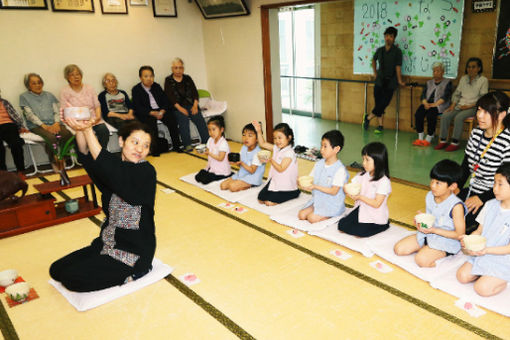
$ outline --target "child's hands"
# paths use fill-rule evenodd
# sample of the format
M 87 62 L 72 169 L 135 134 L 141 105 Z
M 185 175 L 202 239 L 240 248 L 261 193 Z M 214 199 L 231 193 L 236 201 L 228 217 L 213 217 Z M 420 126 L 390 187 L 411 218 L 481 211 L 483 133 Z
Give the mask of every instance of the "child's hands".
M 313 184 L 312 184 L 309 186 L 305 187 L 299 186 L 299 183 L 298 186 L 305 191 L 311 192 L 312 191 L 315 189 L 315 185 Z
M 415 221 L 415 225 L 418 231 L 423 233 L 425 234 L 429 234 L 434 233 L 434 227 L 428 228 L 422 228 L 420 224 Z
M 355 201 L 359 200 L 361 196 L 360 195 L 356 195 L 346 194 L 347 196 L 351 198 L 351 199 Z
M 238 162 L 229 162 L 230 164 L 238 166 L 241 166 L 241 161 L 236 161 Z
M 253 119 L 252 124 L 257 132 L 261 131 L 261 126 L 259 122 L 254 120 Z
M 203 153 L 204 154 L 208 156 L 209 155 L 209 151 L 208 148 L 206 148 Z

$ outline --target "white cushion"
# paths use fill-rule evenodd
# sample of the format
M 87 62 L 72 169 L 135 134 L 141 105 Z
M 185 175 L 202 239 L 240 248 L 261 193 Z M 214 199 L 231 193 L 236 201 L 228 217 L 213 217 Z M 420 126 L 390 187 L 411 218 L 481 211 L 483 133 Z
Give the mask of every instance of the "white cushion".
M 134 292 L 144 287 L 154 283 L 162 279 L 168 275 L 173 271 L 173 268 L 163 263 L 154 257 L 152 264 L 153 268 L 149 273 L 137 280 L 121 285 L 97 291 L 81 293 L 67 290 L 61 283 L 50 279 L 48 282 L 58 290 L 70 304 L 74 306 L 79 311 L 85 311 L 107 303 L 116 299 Z

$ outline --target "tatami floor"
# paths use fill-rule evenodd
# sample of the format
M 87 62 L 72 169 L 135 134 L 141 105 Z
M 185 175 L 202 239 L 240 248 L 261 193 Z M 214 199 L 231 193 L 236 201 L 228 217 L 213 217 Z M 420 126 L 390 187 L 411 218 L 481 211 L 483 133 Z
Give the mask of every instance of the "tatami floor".
M 377 338 L 438 339 L 509 338 L 510 324 L 508 318 L 490 311 L 476 319 L 455 306 L 456 298 L 440 291 L 391 264 L 393 272 L 384 274 L 368 266 L 374 260 L 324 240 L 308 235 L 295 239 L 285 232 L 289 229 L 272 221 L 267 216 L 252 209 L 242 214 L 219 208 L 220 198 L 179 180 L 181 176 L 194 172 L 205 166 L 206 160 L 195 155 L 170 153 L 149 160 L 157 169 L 158 186 L 155 215 L 157 239 L 156 257 L 176 269 L 168 278 L 134 293 L 86 312 L 77 312 L 49 283 L 48 267 L 53 261 L 70 252 L 86 245 L 98 234 L 98 219 L 84 219 L 0 240 L 1 269 L 14 268 L 34 287 L 40 297 L 27 303 L 10 308 L 6 303 L 4 295 L 0 295 L 0 328 L 5 339 L 227 339 L 235 338 L 282 339 L 371 339 Z M 405 225 L 410 224 L 416 211 L 424 207 L 425 189 L 394 181 L 389 204 L 392 221 Z M 189 287 L 180 282 L 178 276 L 190 272 L 196 274 L 201 282 Z M 347 260 L 339 260 L 329 253 L 334 249 L 344 250 L 353 256 Z M 312 162 L 299 159 L 299 174 L 307 174 L 313 166 Z M 56 179 L 54 175 L 29 180 L 30 185 Z M 81 196 L 81 188 L 64 191 L 68 197 Z M 176 192 L 167 194 L 160 189 L 171 188 Z M 83 174 L 84 170 L 72 170 L 71 175 Z M 231 143 L 232 150 L 239 150 L 240 144 Z

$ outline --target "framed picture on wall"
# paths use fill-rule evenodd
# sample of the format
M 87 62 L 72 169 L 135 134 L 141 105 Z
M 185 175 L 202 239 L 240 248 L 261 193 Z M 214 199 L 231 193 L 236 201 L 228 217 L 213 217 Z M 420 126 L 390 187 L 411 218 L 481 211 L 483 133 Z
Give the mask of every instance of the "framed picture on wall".
M 59 11 L 80 12 L 95 12 L 93 0 L 51 0 L 52 8 L 53 11 Z
M 154 17 L 177 17 L 176 0 L 152 0 L 153 9 Z
M 128 14 L 127 4 L 127 0 L 100 0 L 101 8 L 103 14 Z
M 48 6 L 46 0 L 0 0 L 0 9 L 20 9 L 37 10 L 41 10 L 48 9 Z
M 133 6 L 148 6 L 148 0 L 130 0 L 130 5 Z
M 195 0 L 197 5 L 203 14 L 204 18 L 209 19 L 227 17 L 247 15 L 251 14 L 247 6 L 243 0 Z

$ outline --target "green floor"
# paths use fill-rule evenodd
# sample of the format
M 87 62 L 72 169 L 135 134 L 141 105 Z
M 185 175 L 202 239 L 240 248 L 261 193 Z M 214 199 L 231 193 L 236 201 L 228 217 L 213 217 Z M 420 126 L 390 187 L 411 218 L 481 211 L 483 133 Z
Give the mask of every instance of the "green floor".
M 374 128 L 370 127 L 369 131 L 364 131 L 360 124 L 345 123 L 328 120 L 316 119 L 309 117 L 283 114 L 282 119 L 292 127 L 295 135 L 296 145 L 300 145 L 320 147 L 320 139 L 323 133 L 333 129 L 339 129 L 345 137 L 345 145 L 340 154 L 340 158 L 345 165 L 349 165 L 355 161 L 361 163 L 361 150 L 363 146 L 371 142 L 378 141 L 384 143 L 388 149 L 389 156 L 390 176 L 421 184 L 428 185 L 430 168 L 438 161 L 447 158 L 461 163 L 464 155 L 465 141 L 461 144 L 460 150 L 453 152 L 437 151 L 430 147 L 416 147 L 411 144 L 417 137 L 416 133 L 388 130 L 384 130 L 384 134 L 378 135 L 374 134 Z

